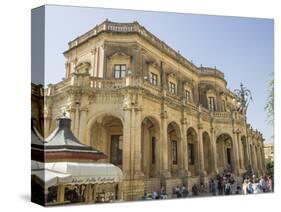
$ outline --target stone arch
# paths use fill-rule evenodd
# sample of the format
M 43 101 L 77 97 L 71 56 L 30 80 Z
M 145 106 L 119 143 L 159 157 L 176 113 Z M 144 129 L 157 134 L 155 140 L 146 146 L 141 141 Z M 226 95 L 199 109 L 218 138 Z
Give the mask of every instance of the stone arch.
M 104 113 L 99 116 L 97 116 L 90 122 L 89 126 L 89 140 L 88 140 L 90 145 L 106 154 L 109 157 L 102 162 L 108 162 L 118 166 L 122 169 L 123 159 L 122 160 L 123 151 L 122 153 L 123 145 L 123 124 L 122 120 L 118 117 L 107 113 Z
M 189 127 L 187 130 L 186 134 L 187 138 L 187 145 L 188 163 L 188 170 L 191 174 L 191 176 L 195 176 L 198 175 L 199 171 L 199 167 L 198 148 L 198 135 L 196 131 L 193 127 Z
M 124 125 L 124 117 L 122 113 L 120 112 L 121 113 L 116 112 L 114 113 L 110 111 L 103 111 L 96 113 L 89 118 L 86 124 L 86 133 L 85 138 L 86 144 L 90 145 L 91 139 L 91 133 L 92 127 L 98 119 L 103 118 L 101 117 L 112 116 L 118 118 L 122 123 L 123 127 Z
M 160 145 L 159 146 L 160 140 L 160 124 L 154 117 L 150 116 L 147 116 L 142 120 L 141 125 L 141 153 L 142 157 L 141 164 L 142 170 L 146 178 L 157 177 L 160 171 L 160 149 L 159 151 Z
M 234 156 L 233 141 L 231 136 L 227 133 L 223 133 L 219 135 L 216 140 L 217 150 L 217 166 L 219 171 L 222 172 L 227 170 L 228 171 L 233 171 L 234 167 Z
M 168 154 L 169 168 L 169 170 L 172 175 L 177 175 L 179 172 L 180 168 L 182 164 L 181 157 L 181 153 L 180 149 L 181 143 L 181 133 L 179 125 L 176 122 L 172 121 L 167 125 L 167 129 L 168 147 L 169 156 Z
M 202 135 L 203 145 L 204 164 L 205 172 L 206 170 L 207 174 L 210 174 L 212 171 L 212 151 L 211 151 L 212 149 L 210 137 L 208 133 L 209 132 L 204 131 Z
M 157 124 L 160 126 L 158 127 L 161 127 L 160 123 L 161 125 L 161 121 L 160 118 L 156 115 L 158 114 L 152 113 L 143 113 L 142 116 L 142 121 L 146 118 L 148 118 L 152 120 Z

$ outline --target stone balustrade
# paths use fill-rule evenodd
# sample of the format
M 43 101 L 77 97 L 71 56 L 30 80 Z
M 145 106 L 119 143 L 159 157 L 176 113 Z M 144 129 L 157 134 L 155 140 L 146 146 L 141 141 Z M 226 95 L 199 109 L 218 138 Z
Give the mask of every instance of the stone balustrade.
M 106 79 L 102 78 L 90 77 L 90 81 L 89 83 L 91 88 L 95 89 L 96 90 L 112 90 L 119 89 L 123 87 L 125 87 L 125 80 L 123 79 Z
M 219 118 L 229 119 L 232 118 L 232 114 L 229 112 L 213 112 L 213 116 Z
M 201 107 L 200 108 L 192 102 L 182 101 L 180 96 L 176 94 L 173 94 L 167 91 L 165 95 L 166 100 L 171 101 L 179 105 L 184 105 L 190 109 L 194 111 L 200 111 L 204 117 L 210 117 L 212 116 L 218 119 L 231 120 L 232 116 L 231 112 L 212 112 L 205 108 Z M 117 79 L 108 79 L 93 77 L 89 77 L 89 87 L 94 90 L 115 90 L 123 88 L 129 86 L 133 86 L 137 85 L 133 81 L 129 84 L 126 84 L 126 80 L 129 78 Z M 61 82 L 54 85 L 50 85 L 44 92 L 48 96 L 61 92 L 68 87 L 73 85 L 73 83 L 71 79 L 66 79 Z M 155 96 L 162 97 L 162 94 L 160 86 L 156 86 L 152 84 L 145 80 L 140 83 L 136 83 L 142 87 L 151 94 Z M 237 119 L 244 119 L 244 115 L 237 113 Z
M 224 73 L 223 73 L 220 71 L 214 68 L 202 67 L 200 67 L 199 72 L 200 75 L 213 76 L 223 79 L 224 79 Z

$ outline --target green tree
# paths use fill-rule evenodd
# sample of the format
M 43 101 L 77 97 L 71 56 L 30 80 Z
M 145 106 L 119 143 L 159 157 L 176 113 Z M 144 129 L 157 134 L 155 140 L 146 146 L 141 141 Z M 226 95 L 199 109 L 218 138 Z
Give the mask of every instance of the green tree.
M 266 162 L 266 166 L 267 174 L 268 174 L 273 176 L 274 174 L 274 162 L 272 161 L 268 161 Z

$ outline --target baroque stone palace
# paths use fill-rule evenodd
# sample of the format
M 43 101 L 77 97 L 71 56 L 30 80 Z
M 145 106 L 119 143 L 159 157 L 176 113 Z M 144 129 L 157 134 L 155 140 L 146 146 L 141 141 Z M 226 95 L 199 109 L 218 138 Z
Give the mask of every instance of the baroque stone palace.
M 71 129 L 80 141 L 105 153 L 108 157 L 105 162 L 113 163 L 122 169 L 124 180 L 119 186 L 123 200 L 129 200 L 140 199 L 145 192 L 159 191 L 161 186 L 165 187 L 167 193 L 171 194 L 174 187 L 181 184 L 187 185 L 189 189 L 196 183 L 207 182 L 209 178 L 227 169 L 232 171 L 237 177 L 249 170 L 256 174 L 264 174 L 265 166 L 262 134 L 247 124 L 245 115 L 237 111 L 236 95 L 227 88 L 227 83 L 222 72 L 215 68 L 197 67 L 148 31 L 137 22 L 129 23 L 114 23 L 107 20 L 96 27 L 68 43 L 69 47 L 64 53 L 66 59 L 65 68 L 65 79 L 57 84 L 50 84 L 44 91 L 44 126 L 44 137 L 48 136 L 56 127 L 56 120 L 64 111 L 68 113 L 72 121 Z

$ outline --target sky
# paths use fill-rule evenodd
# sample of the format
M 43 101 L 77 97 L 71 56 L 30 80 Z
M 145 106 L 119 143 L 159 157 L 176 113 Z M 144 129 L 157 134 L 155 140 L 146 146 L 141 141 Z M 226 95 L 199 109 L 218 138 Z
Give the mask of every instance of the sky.
M 274 19 L 248 18 L 174 13 L 110 9 L 83 7 L 76 7 L 47 5 L 45 13 L 45 84 L 60 82 L 65 75 L 65 59 L 62 53 L 68 49 L 68 42 L 91 29 L 102 22 L 106 19 L 115 22 L 130 22 L 137 21 L 148 30 L 171 47 L 182 54 L 186 58 L 198 66 L 202 65 L 210 67 L 215 67 L 225 74 L 228 89 L 233 90 L 240 87 L 241 82 L 251 91 L 253 100 L 249 105 L 247 115 L 248 121 L 254 128 L 262 132 L 267 142 L 272 141 L 273 131 L 273 127 L 268 124 L 264 109 L 268 93 L 267 89 L 269 81 L 273 78 L 274 68 Z

